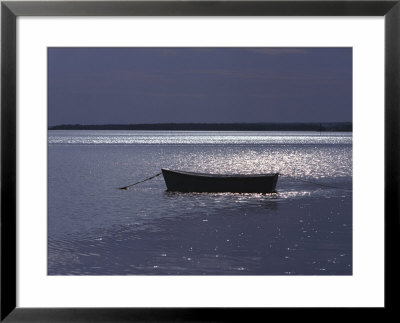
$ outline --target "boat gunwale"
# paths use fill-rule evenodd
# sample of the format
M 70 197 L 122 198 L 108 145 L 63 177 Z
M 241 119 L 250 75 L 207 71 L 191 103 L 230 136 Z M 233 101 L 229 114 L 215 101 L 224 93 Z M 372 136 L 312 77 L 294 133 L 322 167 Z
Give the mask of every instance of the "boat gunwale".
M 280 173 L 275 173 L 255 174 L 221 174 L 201 173 L 185 171 L 181 171 L 165 169 L 160 169 L 163 171 L 175 173 L 190 176 L 209 177 L 228 178 L 232 177 L 239 178 L 250 178 L 269 177 L 278 176 L 279 174 Z

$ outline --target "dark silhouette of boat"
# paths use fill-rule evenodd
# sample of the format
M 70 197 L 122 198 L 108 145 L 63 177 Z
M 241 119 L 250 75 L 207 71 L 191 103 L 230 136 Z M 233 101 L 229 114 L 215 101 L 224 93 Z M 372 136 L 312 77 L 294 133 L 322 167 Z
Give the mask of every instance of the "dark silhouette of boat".
M 250 174 L 246 175 L 236 174 L 229 175 L 221 174 L 210 174 L 181 171 L 162 169 L 162 172 L 168 191 L 187 192 L 226 192 L 249 193 L 274 193 L 278 178 L 279 173 L 265 174 Z

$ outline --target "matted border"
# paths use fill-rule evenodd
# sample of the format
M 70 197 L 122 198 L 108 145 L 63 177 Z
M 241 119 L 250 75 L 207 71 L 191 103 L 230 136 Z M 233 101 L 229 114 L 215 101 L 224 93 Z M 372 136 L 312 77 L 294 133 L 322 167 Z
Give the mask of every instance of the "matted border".
M 14 322 L 27 321 L 70 322 L 101 321 L 116 322 L 139 321 L 235 321 L 238 309 L 156 309 L 114 309 L 103 308 L 81 309 L 29 309 L 16 307 L 16 164 L 16 20 L 17 16 L 385 16 L 385 22 L 385 309 L 395 308 L 395 299 L 388 290 L 397 286 L 398 279 L 393 260 L 397 254 L 395 238 L 399 232 L 399 154 L 399 131 L 400 47 L 400 9 L 399 0 L 395 1 L 273 1 L 262 1 L 101 1 L 82 2 L 78 1 L 45 1 L 41 2 L 31 1 L 2 1 L 1 30 L 1 61 L 2 66 L 1 93 L 1 252 L 1 321 Z M 241 314 L 250 315 L 259 314 L 260 309 L 240 309 Z

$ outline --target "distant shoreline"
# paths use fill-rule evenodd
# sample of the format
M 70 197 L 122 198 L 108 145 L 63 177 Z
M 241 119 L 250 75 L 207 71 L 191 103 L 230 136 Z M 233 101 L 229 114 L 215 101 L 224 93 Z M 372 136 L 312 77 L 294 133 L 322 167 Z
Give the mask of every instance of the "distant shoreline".
M 145 124 L 109 124 L 95 125 L 65 124 L 48 127 L 49 130 L 141 130 L 180 131 L 292 131 L 343 132 L 352 132 L 352 122 L 328 122 L 326 123 L 167 123 Z

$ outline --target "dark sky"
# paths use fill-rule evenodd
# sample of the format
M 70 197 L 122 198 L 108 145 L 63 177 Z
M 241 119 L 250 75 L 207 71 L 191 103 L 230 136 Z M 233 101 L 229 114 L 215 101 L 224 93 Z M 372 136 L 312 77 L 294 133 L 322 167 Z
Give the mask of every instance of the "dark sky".
M 179 122 L 220 123 L 243 122 L 331 122 L 352 120 L 352 48 L 239 48 L 48 48 L 49 99 L 48 104 L 49 126 L 61 124 L 112 124 Z

